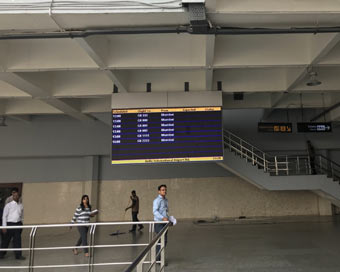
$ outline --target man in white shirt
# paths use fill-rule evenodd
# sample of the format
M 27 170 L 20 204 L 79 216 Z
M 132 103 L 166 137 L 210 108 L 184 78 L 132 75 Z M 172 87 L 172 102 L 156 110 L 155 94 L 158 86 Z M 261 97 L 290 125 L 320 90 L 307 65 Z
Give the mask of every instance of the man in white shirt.
M 13 200 L 6 205 L 3 212 L 2 222 L 2 226 L 22 226 L 23 210 L 23 205 L 19 201 L 19 194 L 16 188 L 12 190 L 12 194 Z M 10 242 L 13 237 L 13 248 L 21 248 L 21 237 L 22 229 L 1 229 L 4 234 L 3 239 L 1 243 L 1 248 L 8 248 Z M 23 260 L 26 258 L 22 254 L 21 250 L 19 251 L 14 251 L 15 255 L 15 259 Z M 0 251 L 0 258 L 3 258 L 7 251 Z

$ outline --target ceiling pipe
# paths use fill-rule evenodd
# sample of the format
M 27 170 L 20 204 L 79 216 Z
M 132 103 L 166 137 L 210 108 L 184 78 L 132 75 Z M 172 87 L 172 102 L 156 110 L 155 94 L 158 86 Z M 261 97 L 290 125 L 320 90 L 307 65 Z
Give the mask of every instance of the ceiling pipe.
M 271 28 L 240 28 L 218 27 L 209 28 L 205 31 L 195 31 L 191 26 L 187 25 L 188 26 L 168 27 L 153 27 L 131 28 L 96 29 L 90 30 L 66 30 L 62 32 L 47 32 L 37 33 L 33 32 L 0 34 L 0 40 L 30 39 L 71 38 L 85 38 L 90 36 L 103 35 L 127 35 L 132 34 L 136 35 L 141 34 L 178 34 L 182 33 L 212 35 L 252 35 L 289 34 L 307 34 L 330 33 L 340 33 L 340 27 L 322 27 L 300 28 L 275 29 Z
M 138 34 L 169 34 L 173 33 L 177 34 L 184 33 L 188 33 L 187 28 L 179 27 L 178 28 L 174 27 L 154 27 L 150 28 L 118 28 L 110 29 L 88 30 L 68 30 L 61 32 L 26 33 L 0 34 L 0 40 L 30 39 L 44 39 L 67 38 L 85 38 L 90 36 L 103 35 L 115 35 Z
M 337 27 L 314 27 L 294 28 L 296 27 L 279 29 L 271 28 L 233 28 L 227 27 L 215 28 L 216 32 L 217 33 L 210 33 L 208 34 L 225 35 L 242 35 L 265 34 L 307 34 L 330 33 L 336 33 L 340 32 L 340 26 L 335 26 Z M 215 30 L 210 28 L 209 32 L 213 32 Z

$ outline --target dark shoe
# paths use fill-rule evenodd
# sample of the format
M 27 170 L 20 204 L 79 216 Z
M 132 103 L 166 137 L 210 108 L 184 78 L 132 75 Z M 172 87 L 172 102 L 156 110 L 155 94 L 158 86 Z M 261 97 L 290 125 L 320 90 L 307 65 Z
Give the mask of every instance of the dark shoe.
M 131 232 L 129 233 L 136 232 L 136 230 L 134 229 L 132 229 L 128 231 Z
M 0 259 L 4 259 L 5 256 L 4 255 L 0 255 Z
M 15 259 L 19 260 L 23 260 L 27 259 L 23 256 L 18 256 L 16 257 L 15 258 Z
M 139 227 L 138 230 L 140 231 L 145 227 L 143 225 Z

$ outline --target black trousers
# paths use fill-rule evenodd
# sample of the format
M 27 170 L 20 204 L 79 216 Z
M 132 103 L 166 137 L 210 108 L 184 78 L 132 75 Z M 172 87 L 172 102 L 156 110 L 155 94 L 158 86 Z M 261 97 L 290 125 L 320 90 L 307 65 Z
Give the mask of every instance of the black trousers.
M 80 236 L 76 244 L 76 246 L 80 246 L 82 243 L 82 246 L 86 246 L 88 245 L 87 242 L 87 235 L 89 227 L 87 226 L 78 226 L 78 229 Z M 88 248 L 84 248 L 84 253 L 88 253 Z
M 1 244 L 1 248 L 8 248 L 9 245 L 11 240 L 13 239 L 13 248 L 21 248 L 21 237 L 22 229 L 7 229 L 6 235 L 5 233 L 3 236 L 3 238 Z M 22 222 L 12 223 L 14 222 L 7 222 L 7 226 L 22 226 Z M 21 256 L 22 256 L 22 251 L 20 250 L 21 251 L 17 250 L 19 251 L 14 251 L 16 259 L 17 258 Z M 7 252 L 5 251 L 1 251 L 0 254 L 2 256 L 4 256 Z
M 156 233 L 158 234 L 163 228 L 166 224 L 155 224 L 154 228 Z M 156 247 L 156 256 L 160 250 L 160 246 L 158 244 Z M 168 232 L 166 230 L 165 237 L 165 248 L 167 244 L 167 236 Z M 160 254 L 157 258 L 157 261 L 160 261 Z
M 139 222 L 138 216 L 138 212 L 132 212 L 132 221 L 135 222 Z M 134 231 L 136 230 L 136 226 L 138 226 L 134 224 L 132 227 L 132 230 Z M 139 228 L 142 228 L 143 226 L 142 224 L 138 224 Z

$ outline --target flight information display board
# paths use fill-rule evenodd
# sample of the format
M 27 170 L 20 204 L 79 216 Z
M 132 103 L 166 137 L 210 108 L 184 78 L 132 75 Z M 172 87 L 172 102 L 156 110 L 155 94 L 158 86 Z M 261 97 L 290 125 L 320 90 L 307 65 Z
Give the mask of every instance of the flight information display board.
M 158 163 L 169 162 L 215 161 L 223 159 L 223 141 L 222 116 L 221 107 L 192 107 L 188 108 L 156 108 L 134 109 L 112 109 L 112 164 Z

